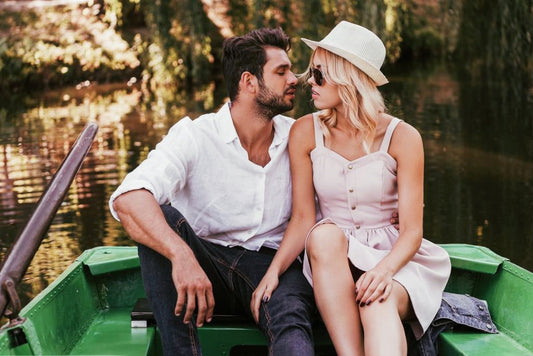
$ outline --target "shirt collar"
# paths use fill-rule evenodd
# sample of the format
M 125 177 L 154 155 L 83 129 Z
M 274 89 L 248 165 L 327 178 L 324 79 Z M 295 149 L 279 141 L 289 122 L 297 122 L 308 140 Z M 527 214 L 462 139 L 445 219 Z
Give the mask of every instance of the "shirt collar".
M 226 102 L 220 109 L 217 113 L 219 125 L 220 132 L 221 136 L 225 143 L 229 143 L 233 141 L 238 138 L 237 133 L 232 120 L 230 109 L 230 103 Z M 288 130 L 283 129 L 286 124 L 283 119 L 281 115 L 277 115 L 273 118 L 274 126 L 274 136 L 273 141 L 271 147 L 277 146 L 282 143 L 284 139 L 288 137 Z
M 229 143 L 235 140 L 238 136 L 235 128 L 233 123 L 230 111 L 230 102 L 226 102 L 217 113 L 218 120 L 219 126 L 220 134 L 225 143 Z

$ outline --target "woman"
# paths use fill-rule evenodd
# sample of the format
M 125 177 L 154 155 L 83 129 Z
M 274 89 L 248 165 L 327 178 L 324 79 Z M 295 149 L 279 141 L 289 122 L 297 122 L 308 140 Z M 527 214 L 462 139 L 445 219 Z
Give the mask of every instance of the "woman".
M 321 42 L 302 40 L 314 50 L 307 73 L 314 103 L 319 112 L 307 115 L 296 121 L 291 130 L 289 144 L 293 190 L 293 215 L 281 246 L 269 270 L 256 290 L 256 298 L 267 302 L 279 277 L 305 245 L 304 273 L 313 287 L 318 308 L 339 355 L 395 355 L 408 353 L 402 321 L 409 322 L 417 339 L 421 337 L 437 312 L 450 271 L 449 257 L 442 248 L 422 238 L 423 208 L 423 149 L 421 137 L 414 127 L 385 113 L 385 105 L 377 87 L 388 82 L 379 69 L 385 57 L 385 47 L 376 35 L 363 27 L 344 21 L 338 24 Z M 398 210 L 400 217 L 400 230 L 395 229 L 389 219 L 393 210 Z M 322 220 L 315 224 L 315 195 L 318 199 Z

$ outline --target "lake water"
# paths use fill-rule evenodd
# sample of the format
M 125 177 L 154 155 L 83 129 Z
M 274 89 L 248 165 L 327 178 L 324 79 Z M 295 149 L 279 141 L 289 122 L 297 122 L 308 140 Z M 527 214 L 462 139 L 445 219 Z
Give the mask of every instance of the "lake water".
M 145 102 L 140 87 L 124 85 L 99 86 L 91 83 L 81 83 L 76 87 L 19 97 L 3 98 L 0 117 L 0 261 L 5 258 L 7 251 L 26 222 L 35 204 L 86 123 L 95 120 L 100 126 L 96 139 L 25 276 L 19 292 L 24 303 L 50 283 L 85 249 L 101 245 L 133 245 L 122 228 L 111 216 L 107 207 L 108 198 L 126 174 L 141 162 L 174 122 L 186 114 L 196 118 L 207 106 L 217 108 L 222 104 L 219 86 L 213 86 L 214 92 L 195 93 L 191 98 L 180 98 L 181 104 L 169 105 L 157 101 Z M 533 271 L 533 217 L 533 129 L 532 125 L 533 91 L 505 78 L 494 78 L 481 82 L 461 80 L 459 75 L 445 65 L 433 64 L 414 68 L 396 66 L 384 69 L 391 81 L 382 89 L 390 112 L 417 127 L 424 138 L 425 152 L 425 201 L 424 236 L 437 243 L 451 243 L 460 242 L 483 245 Z M 293 115 L 298 116 L 310 110 L 308 93 L 302 91 Z

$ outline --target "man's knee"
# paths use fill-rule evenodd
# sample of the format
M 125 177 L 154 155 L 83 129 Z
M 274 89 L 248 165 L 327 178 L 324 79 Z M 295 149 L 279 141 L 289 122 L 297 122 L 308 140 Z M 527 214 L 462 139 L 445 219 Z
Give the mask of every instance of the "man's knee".
M 295 281 L 294 278 L 286 283 L 281 282 L 277 289 L 273 293 L 269 302 L 265 304 L 265 312 L 266 316 L 273 323 L 289 324 L 294 323 L 310 327 L 316 310 L 312 289 L 303 276 L 301 280 Z M 290 284 L 289 288 L 284 288 L 289 285 Z

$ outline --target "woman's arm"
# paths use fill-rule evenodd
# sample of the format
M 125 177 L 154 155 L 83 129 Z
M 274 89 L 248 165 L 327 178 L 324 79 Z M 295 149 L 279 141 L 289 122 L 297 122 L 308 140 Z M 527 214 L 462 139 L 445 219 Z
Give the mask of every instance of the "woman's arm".
M 398 162 L 397 176 L 400 224 L 400 234 L 389 254 L 372 269 L 363 274 L 356 283 L 357 300 L 361 303 L 367 304 L 376 300 L 384 300 L 389 296 L 392 286 L 392 277 L 406 264 L 411 260 L 420 247 L 423 233 L 423 203 L 424 159 L 423 145 L 421 137 L 416 129 L 405 123 L 400 123 L 396 129 L 393 135 L 389 152 Z
M 315 146 L 314 139 L 314 131 L 312 115 L 308 115 L 296 120 L 291 129 L 289 139 L 289 151 L 292 187 L 292 215 L 279 248 L 270 266 L 252 296 L 250 307 L 255 320 L 258 321 L 261 302 L 267 302 L 279 283 L 279 276 L 285 272 L 303 250 L 307 233 L 316 220 L 314 192 L 312 177 L 312 165 L 310 157 L 310 153 Z

